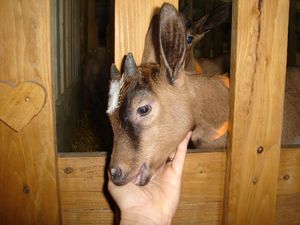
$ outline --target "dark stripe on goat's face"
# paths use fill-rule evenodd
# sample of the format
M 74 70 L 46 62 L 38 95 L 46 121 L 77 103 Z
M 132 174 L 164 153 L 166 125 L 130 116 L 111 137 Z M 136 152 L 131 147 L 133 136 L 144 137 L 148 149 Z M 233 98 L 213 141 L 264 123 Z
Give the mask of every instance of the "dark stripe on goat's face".
M 141 128 L 135 124 L 129 119 L 131 113 L 134 113 L 130 107 L 132 98 L 133 98 L 132 93 L 130 90 L 129 92 L 125 98 L 124 99 L 123 104 L 122 102 L 120 108 L 119 112 L 119 116 L 122 130 L 123 129 L 127 133 L 131 143 L 133 146 L 134 150 L 138 151 L 140 143 L 140 140 Z

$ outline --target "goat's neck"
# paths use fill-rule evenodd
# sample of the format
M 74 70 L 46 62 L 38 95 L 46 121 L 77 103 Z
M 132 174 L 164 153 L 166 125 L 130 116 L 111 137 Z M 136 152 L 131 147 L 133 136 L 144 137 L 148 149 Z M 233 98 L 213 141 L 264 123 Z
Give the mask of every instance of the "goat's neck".
M 186 89 L 188 90 L 190 102 L 191 112 L 194 116 L 194 120 L 196 125 L 200 125 L 206 123 L 216 128 L 220 127 L 228 118 L 229 104 L 229 100 L 228 89 L 225 85 L 223 81 L 218 77 L 208 77 L 196 75 L 186 75 L 185 78 Z
M 187 50 L 187 52 L 185 62 L 185 72 L 189 74 L 201 74 L 203 73 L 202 69 L 200 65 L 197 61 L 194 56 L 193 47 Z

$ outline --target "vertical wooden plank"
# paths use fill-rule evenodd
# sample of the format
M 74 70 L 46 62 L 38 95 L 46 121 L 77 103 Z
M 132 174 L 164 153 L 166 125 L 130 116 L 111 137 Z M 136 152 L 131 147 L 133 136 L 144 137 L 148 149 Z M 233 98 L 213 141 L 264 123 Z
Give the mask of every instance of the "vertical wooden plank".
M 52 14 L 51 19 L 51 25 L 52 29 L 51 31 L 52 47 L 53 45 L 52 52 L 52 60 L 53 68 L 52 66 L 53 80 L 53 87 L 54 99 L 57 99 L 59 95 L 60 91 L 59 72 L 59 41 L 58 37 L 59 29 L 59 15 L 58 17 L 59 11 L 59 5 L 58 0 L 55 0 L 51 1 Z
M 72 0 L 67 0 L 67 7 L 66 12 L 67 12 L 66 16 L 67 16 L 66 28 L 68 33 L 67 40 L 67 49 L 66 49 L 68 56 L 66 60 L 67 60 L 67 69 L 68 73 L 66 74 L 67 80 L 67 88 L 71 86 L 72 82 L 72 24 L 73 20 L 72 15 Z
M 58 5 L 59 9 L 59 48 L 59 71 L 60 89 L 60 94 L 63 94 L 65 89 L 65 81 L 64 77 L 65 71 L 65 51 L 64 36 L 65 38 L 64 29 L 64 21 L 65 23 L 64 14 L 64 0 L 57 0 L 59 1 Z
M 121 63 L 124 57 L 128 52 L 132 52 L 137 63 L 140 64 L 144 46 L 144 42 L 147 31 L 152 17 L 155 12 L 164 2 L 168 2 L 172 4 L 176 7 L 178 7 L 178 0 L 169 0 L 165 1 L 161 0 L 149 0 L 145 1 L 135 0 L 115 0 L 115 57 L 115 63 L 119 68 L 121 65 Z
M 55 145 L 54 138 L 54 126 L 52 80 L 51 55 L 51 1 L 41 0 L 25 0 L 21 1 L 13 0 L 8 1 L 0 0 L 0 47 L 1 51 L 0 58 L 0 80 L 7 80 L 15 84 L 19 84 L 27 80 L 35 81 L 43 85 L 47 94 L 46 104 L 36 117 L 18 133 L 12 130 L 1 121 L 0 122 L 0 209 L 0 224 L 15 224 L 30 225 L 35 224 L 52 225 L 59 224 L 60 212 L 58 201 L 58 195 Z
M 87 42 L 88 32 L 88 12 L 87 7 L 88 5 L 86 0 L 80 0 L 80 19 L 79 17 L 80 23 L 80 27 L 79 31 L 80 35 L 80 61 L 81 63 L 86 56 L 87 54 L 87 46 L 88 40 Z
M 78 68 L 77 60 L 78 54 L 77 54 L 79 46 L 77 39 L 79 34 L 78 32 L 79 22 L 78 18 L 79 14 L 79 7 L 78 9 L 79 1 L 74 1 L 67 0 L 63 1 L 63 8 L 60 9 L 62 18 L 63 19 L 62 23 L 63 25 L 62 30 L 59 31 L 63 33 L 63 39 L 60 39 L 63 52 L 60 52 L 63 59 L 64 66 L 62 70 L 62 74 L 63 78 L 64 89 L 71 87 L 77 80 Z M 62 94 L 66 92 L 62 92 Z
M 80 44 L 80 1 L 77 1 L 76 4 L 76 34 L 75 32 L 76 38 L 76 45 L 75 43 L 76 49 L 76 57 L 75 64 L 76 76 L 76 80 L 80 78 L 79 76 L 80 76 L 79 72 L 80 68 L 80 49 L 81 51 Z
M 72 32 L 72 20 L 73 22 L 72 15 L 72 1 L 70 0 L 64 0 L 64 11 L 63 9 L 64 17 L 64 31 L 63 29 L 64 35 L 64 83 L 64 87 L 65 89 L 69 87 L 72 83 Z
M 74 1 L 70 1 L 69 10 L 70 12 L 69 17 L 70 21 L 69 25 L 70 39 L 70 46 L 69 50 L 70 56 L 69 63 L 70 61 L 70 83 L 69 85 L 71 86 L 74 80 L 74 45 L 74 37 L 75 39 L 74 32 L 74 24 L 75 20 L 74 15 Z
M 68 13 L 69 13 L 68 9 L 69 4 L 69 0 L 63 0 L 63 16 L 64 20 L 63 25 L 64 39 L 63 37 L 64 47 L 64 71 L 63 75 L 64 79 L 64 90 L 67 89 L 67 88 L 69 84 L 68 73 L 69 75 L 69 61 L 68 63 L 69 55 L 69 44 L 68 46 L 69 40 L 69 31 L 68 27 L 69 21 Z
M 289 1 L 273 0 L 242 0 L 233 2 L 233 19 L 231 79 L 231 121 L 230 136 L 227 158 L 227 169 L 223 224 L 238 225 L 250 225 L 274 224 L 274 217 L 279 163 L 281 134 L 286 63 L 289 5 Z
M 67 41 L 68 43 L 67 47 L 68 55 L 67 62 L 68 60 L 68 74 L 66 74 L 66 75 L 68 79 L 67 87 L 70 87 L 72 83 L 72 47 L 72 39 L 73 41 L 72 32 L 72 26 L 73 22 L 72 13 L 72 0 L 68 0 L 68 6 L 67 11 L 68 23 L 66 23 L 67 28 L 68 32 L 68 37 Z
M 80 6 L 79 8 L 80 2 L 78 1 L 76 1 L 75 6 L 75 40 L 75 60 L 74 64 L 75 74 L 75 79 L 77 80 L 79 77 L 79 63 L 80 63 L 79 59 L 80 53 L 79 55 L 80 49 L 80 45 L 79 38 L 80 32 L 79 34 L 80 21 L 79 23 L 80 10 Z

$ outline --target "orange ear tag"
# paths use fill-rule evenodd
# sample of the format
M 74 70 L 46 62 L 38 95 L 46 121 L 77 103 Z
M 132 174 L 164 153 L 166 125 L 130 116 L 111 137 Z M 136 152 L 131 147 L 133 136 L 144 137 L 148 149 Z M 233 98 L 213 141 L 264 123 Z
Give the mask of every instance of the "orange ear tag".
M 199 65 L 196 61 L 194 65 L 196 73 L 197 74 L 202 75 L 203 71 L 200 65 L 200 63 Z
M 221 80 L 228 89 L 229 89 L 229 83 L 230 85 L 228 74 L 226 73 L 222 75 L 217 75 L 216 77 Z
M 228 121 L 225 121 L 222 125 L 217 131 L 215 135 L 212 136 L 212 140 L 215 140 L 219 138 L 225 134 L 227 132 L 228 128 Z

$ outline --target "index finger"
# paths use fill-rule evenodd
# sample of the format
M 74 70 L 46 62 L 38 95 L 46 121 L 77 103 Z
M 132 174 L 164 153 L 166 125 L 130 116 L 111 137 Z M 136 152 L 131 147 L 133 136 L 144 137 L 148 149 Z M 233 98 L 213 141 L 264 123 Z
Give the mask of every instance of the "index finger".
M 177 151 L 175 155 L 172 163 L 172 167 L 175 172 L 175 173 L 180 175 L 182 174 L 185 158 L 187 151 L 187 146 L 189 141 L 191 137 L 192 132 L 190 131 L 186 136 L 184 139 L 179 145 L 177 149 Z

